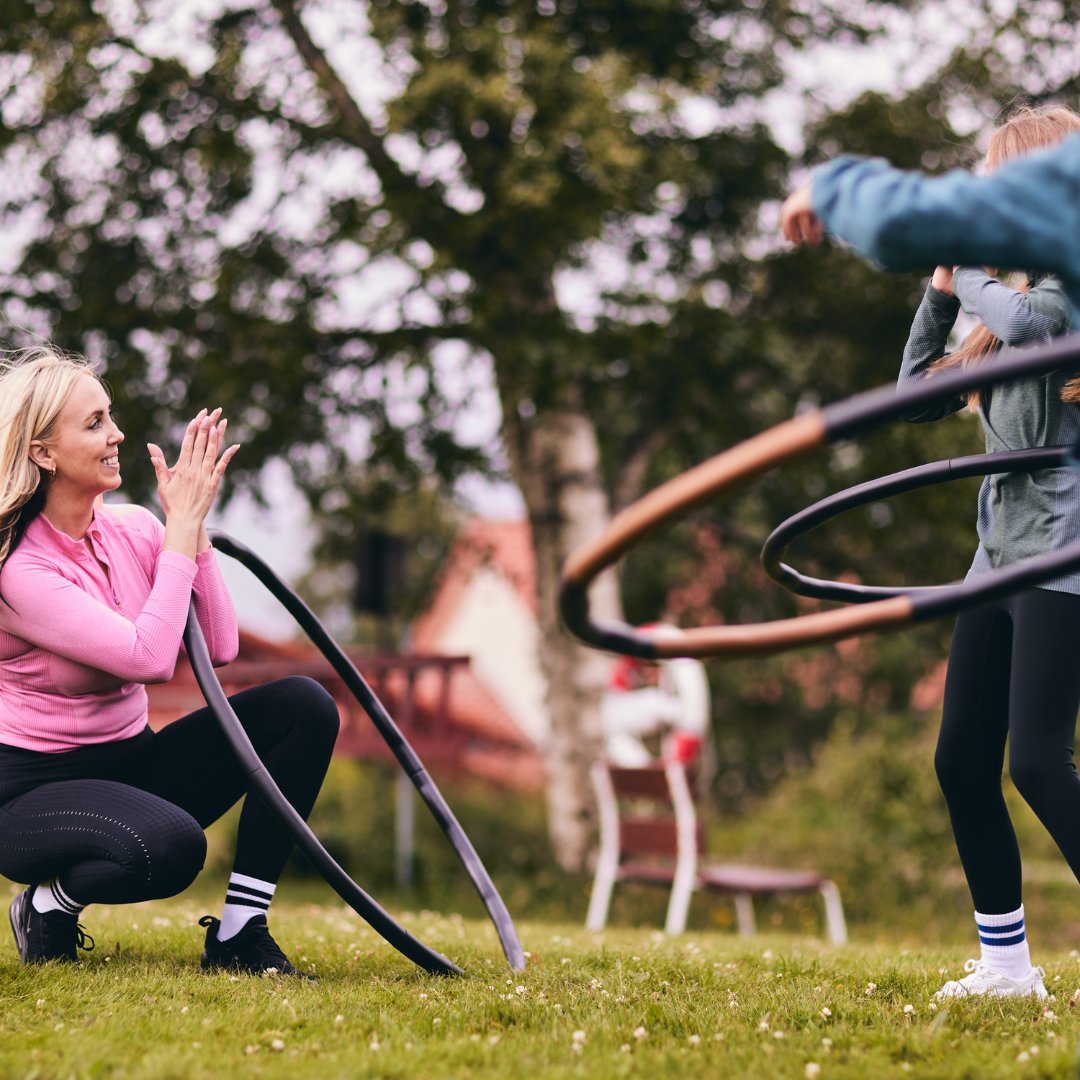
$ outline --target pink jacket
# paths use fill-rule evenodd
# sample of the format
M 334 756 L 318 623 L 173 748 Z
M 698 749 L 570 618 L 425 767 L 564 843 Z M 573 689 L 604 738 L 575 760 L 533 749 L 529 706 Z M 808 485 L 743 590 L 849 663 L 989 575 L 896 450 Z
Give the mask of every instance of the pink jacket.
M 147 722 L 148 698 L 143 684 L 169 681 L 174 671 L 193 591 L 198 619 L 215 665 L 227 664 L 238 655 L 238 633 L 235 613 L 212 550 L 199 554 L 195 563 L 180 554 L 163 551 L 164 527 L 151 512 L 135 505 L 108 505 L 97 510 L 87 535 L 95 553 L 54 528 L 42 514 L 35 518 L 0 573 L 0 743 L 38 751 L 61 752 L 83 745 L 124 739 L 138 734 Z

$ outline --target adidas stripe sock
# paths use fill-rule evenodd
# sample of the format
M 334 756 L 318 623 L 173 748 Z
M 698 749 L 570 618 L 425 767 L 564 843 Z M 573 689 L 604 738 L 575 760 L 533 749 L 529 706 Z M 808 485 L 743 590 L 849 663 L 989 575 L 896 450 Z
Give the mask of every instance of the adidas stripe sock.
M 275 884 L 234 872 L 231 874 L 217 936 L 219 941 L 225 941 L 239 933 L 251 918 L 258 915 L 265 915 L 276 889 Z
M 73 900 L 64 892 L 56 878 L 50 881 L 39 884 L 32 895 L 32 908 L 42 915 L 50 911 L 59 910 L 72 915 L 79 915 L 83 910 L 85 905 L 80 905 Z
M 1011 978 L 1018 979 L 1026 976 L 1031 967 L 1028 943 L 1026 937 L 1023 904 L 1015 911 L 1002 914 L 983 914 L 976 911 L 975 916 L 981 943 L 981 960 Z

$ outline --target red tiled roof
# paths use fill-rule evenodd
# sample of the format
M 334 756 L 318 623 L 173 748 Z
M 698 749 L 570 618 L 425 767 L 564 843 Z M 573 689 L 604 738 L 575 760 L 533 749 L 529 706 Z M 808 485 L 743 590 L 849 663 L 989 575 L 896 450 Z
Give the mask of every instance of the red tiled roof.
M 479 567 L 486 565 L 497 569 L 513 587 L 519 598 L 535 616 L 537 609 L 536 570 L 529 523 L 525 521 L 495 521 L 472 517 L 463 524 L 440 572 L 433 601 L 427 610 L 413 622 L 413 644 L 417 652 L 436 651 L 437 644 L 459 603 L 472 576 Z

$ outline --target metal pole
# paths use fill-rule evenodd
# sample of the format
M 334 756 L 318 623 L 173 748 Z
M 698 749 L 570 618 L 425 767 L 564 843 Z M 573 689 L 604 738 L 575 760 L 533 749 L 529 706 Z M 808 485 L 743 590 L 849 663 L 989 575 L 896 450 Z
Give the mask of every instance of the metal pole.
M 411 777 L 398 765 L 395 776 L 396 798 L 396 884 L 399 889 L 408 889 L 412 887 L 415 843 L 414 830 L 414 788 Z

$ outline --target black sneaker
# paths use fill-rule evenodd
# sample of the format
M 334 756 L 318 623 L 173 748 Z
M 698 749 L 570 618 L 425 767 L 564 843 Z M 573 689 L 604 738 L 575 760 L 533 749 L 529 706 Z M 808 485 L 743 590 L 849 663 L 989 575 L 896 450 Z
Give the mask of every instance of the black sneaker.
M 78 922 L 78 916 L 59 910 L 40 913 L 32 907 L 32 898 L 37 885 L 31 885 L 13 899 L 9 912 L 12 929 L 23 965 L 54 961 L 78 963 L 77 947 L 90 952 L 94 947 L 94 942 Z
M 203 916 L 198 924 L 207 928 L 204 950 L 201 957 L 200 965 L 203 970 L 220 969 L 235 970 L 260 975 L 278 975 L 295 976 L 316 982 L 315 977 L 300 971 L 292 965 L 269 933 L 265 915 L 258 915 L 251 918 L 240 932 L 222 943 L 217 936 L 220 920 L 211 916 Z

